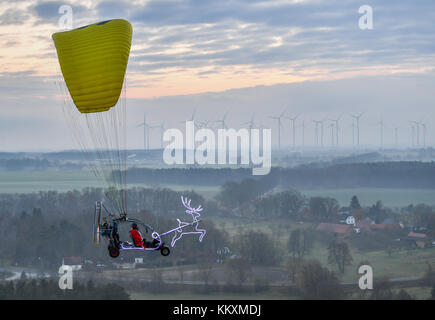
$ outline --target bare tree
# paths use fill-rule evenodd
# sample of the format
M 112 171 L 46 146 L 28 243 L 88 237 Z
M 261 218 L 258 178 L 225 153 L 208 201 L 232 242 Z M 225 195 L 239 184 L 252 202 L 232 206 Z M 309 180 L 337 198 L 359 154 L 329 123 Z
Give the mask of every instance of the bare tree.
M 297 284 L 302 297 L 308 299 L 339 299 L 344 295 L 338 279 L 334 273 L 321 265 L 319 261 L 315 260 L 313 261 L 307 261 L 302 263 L 297 277 Z
M 230 277 L 229 281 L 233 281 L 235 280 L 237 284 L 241 285 L 241 284 L 245 283 L 248 278 L 251 271 L 251 265 L 247 259 L 241 258 L 238 258 L 234 259 L 228 260 L 226 265 L 228 269 Z
M 328 248 L 328 263 L 332 264 L 336 264 L 339 270 L 339 272 L 343 274 L 347 265 L 351 265 L 351 263 L 353 260 L 352 256 L 351 256 L 349 247 L 347 243 L 343 241 L 339 241 L 335 240 L 330 243 L 330 244 Z
M 312 247 L 313 241 L 312 237 L 307 230 L 296 229 L 291 232 L 288 241 L 288 249 L 292 256 L 293 260 L 299 263 L 301 262 L 305 254 L 306 254 L 310 251 Z

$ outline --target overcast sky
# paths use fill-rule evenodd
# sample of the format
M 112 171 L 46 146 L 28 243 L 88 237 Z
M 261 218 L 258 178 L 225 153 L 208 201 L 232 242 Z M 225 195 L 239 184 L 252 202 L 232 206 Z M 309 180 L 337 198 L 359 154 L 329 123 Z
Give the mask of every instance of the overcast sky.
M 288 117 L 301 113 L 297 123 L 297 144 L 301 144 L 302 119 L 305 124 L 305 141 L 307 145 L 315 143 L 313 121 L 342 115 L 340 141 L 349 146 L 352 142 L 351 113 L 364 113 L 361 119 L 361 144 L 379 145 L 380 133 L 379 121 L 384 120 L 384 144 L 394 142 L 394 127 L 398 127 L 398 139 L 401 144 L 410 144 L 411 131 L 410 120 L 423 121 L 427 126 L 427 144 L 435 145 L 435 71 L 435 1 L 429 1 L 278 0 L 274 1 L 222 0 L 53 1 L 0 1 L 0 151 L 23 150 L 52 150 L 75 148 L 65 121 L 53 76 L 57 65 L 51 34 L 58 31 L 59 7 L 67 3 L 73 8 L 74 27 L 114 18 L 128 19 L 133 25 L 133 43 L 127 72 L 128 148 L 137 148 L 143 145 L 141 128 L 136 128 L 145 111 L 151 124 L 159 124 L 164 120 L 167 127 L 180 126 L 180 121 L 190 118 L 196 108 L 196 120 L 218 120 L 228 111 L 228 126 L 239 128 L 255 114 L 255 121 L 273 129 L 274 144 L 277 140 L 276 121 L 269 118 L 287 110 Z M 360 15 L 357 11 L 362 4 L 373 7 L 373 30 L 361 30 L 358 25 Z M 292 142 L 290 122 L 284 119 L 283 144 L 288 146 Z M 324 122 L 325 146 L 330 144 L 330 122 Z M 158 132 L 154 129 L 152 146 L 159 146 Z M 422 144 L 423 131 L 421 126 L 420 139 Z

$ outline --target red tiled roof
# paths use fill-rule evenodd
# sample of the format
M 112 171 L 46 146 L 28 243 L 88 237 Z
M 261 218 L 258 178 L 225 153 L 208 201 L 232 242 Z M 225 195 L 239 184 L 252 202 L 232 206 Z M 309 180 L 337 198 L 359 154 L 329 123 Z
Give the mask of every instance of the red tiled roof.
M 415 238 L 425 239 L 427 236 L 426 234 L 418 233 L 410 232 L 408 235 L 408 237 Z
M 380 224 L 373 224 L 369 227 L 371 227 L 371 229 L 378 230 L 390 229 L 394 228 L 398 228 L 401 226 L 397 223 L 382 223 Z
M 351 231 L 352 229 L 353 228 L 349 225 L 342 224 L 324 223 L 320 223 L 317 228 L 318 231 L 324 231 L 331 232 L 339 234 L 345 234 Z
M 369 231 L 367 232 L 371 231 L 371 222 L 366 220 L 357 220 L 356 223 L 356 227 L 363 229 L 365 231 Z
M 400 224 L 398 223 L 389 223 L 373 224 L 368 221 L 362 220 L 358 220 L 356 223 L 356 227 L 360 228 L 366 232 L 368 232 L 380 230 L 392 229 L 396 228 L 400 228 Z

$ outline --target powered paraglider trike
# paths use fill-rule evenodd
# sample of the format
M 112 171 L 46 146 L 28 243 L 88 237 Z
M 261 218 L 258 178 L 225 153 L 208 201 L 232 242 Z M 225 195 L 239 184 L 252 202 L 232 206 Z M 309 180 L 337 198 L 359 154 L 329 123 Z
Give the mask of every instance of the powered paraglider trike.
M 96 202 L 95 208 L 93 233 L 95 245 L 99 245 L 102 237 L 108 240 L 108 249 L 110 257 L 117 258 L 121 251 L 137 250 L 146 252 L 159 251 L 163 256 L 167 256 L 171 253 L 169 247 L 164 244 L 162 238 L 169 235 L 173 235 L 171 246 L 173 247 L 178 240 L 185 234 L 200 234 L 200 239 L 201 242 L 207 231 L 198 228 L 198 216 L 193 216 L 193 222 L 183 222 L 177 219 L 179 226 L 162 233 L 158 233 L 153 227 L 135 218 L 128 218 L 126 214 L 116 216 L 108 211 L 101 202 Z M 143 245 L 137 246 L 130 242 L 121 240 L 119 233 L 119 225 L 129 223 L 142 226 L 146 233 L 151 233 L 152 241 L 144 241 Z M 190 200 L 188 201 L 182 198 L 183 204 L 189 208 L 186 212 L 193 210 L 202 210 L 201 206 L 195 209 L 190 208 Z M 183 231 L 188 227 L 193 227 L 192 231 Z M 103 218 L 103 209 L 106 214 Z

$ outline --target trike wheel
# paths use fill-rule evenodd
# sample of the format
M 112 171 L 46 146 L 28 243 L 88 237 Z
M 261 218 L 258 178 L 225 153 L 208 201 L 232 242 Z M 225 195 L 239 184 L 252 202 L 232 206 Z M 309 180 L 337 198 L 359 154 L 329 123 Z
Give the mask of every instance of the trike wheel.
M 119 249 L 113 246 L 109 246 L 108 248 L 109 252 L 109 256 L 113 258 L 117 258 L 118 257 L 120 253 Z
M 168 247 L 164 246 L 163 245 L 160 249 L 160 251 L 161 255 L 166 256 L 168 256 L 170 253 L 170 249 Z

